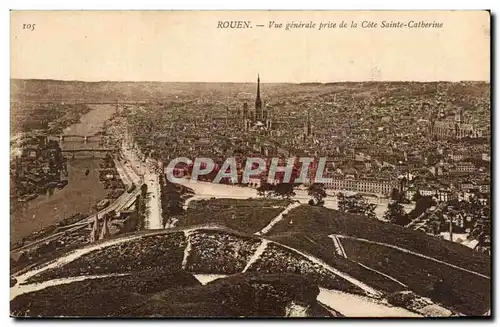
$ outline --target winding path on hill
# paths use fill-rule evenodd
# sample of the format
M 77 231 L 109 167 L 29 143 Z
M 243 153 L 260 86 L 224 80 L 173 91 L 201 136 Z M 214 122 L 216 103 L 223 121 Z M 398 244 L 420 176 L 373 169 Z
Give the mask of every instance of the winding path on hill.
M 17 297 L 22 294 L 34 292 L 45 289 L 45 288 L 55 286 L 88 280 L 105 278 L 112 277 L 117 277 L 126 276 L 130 274 L 124 273 L 115 273 L 113 274 L 91 275 L 85 275 L 73 277 L 61 278 L 54 279 L 37 283 L 24 284 L 20 284 L 15 290 L 16 291 L 11 291 L 10 296 L 11 301 Z
M 329 235 L 329 236 L 333 241 L 336 254 L 341 256 L 347 259 L 348 257 L 338 235 Z M 395 278 L 363 264 L 357 261 L 353 260 L 350 260 L 356 263 L 362 267 L 366 269 L 374 272 L 380 275 L 393 281 L 406 288 L 408 288 L 408 286 Z
M 165 230 L 157 230 L 146 234 L 132 235 L 125 237 L 94 244 L 71 252 L 50 262 L 41 265 L 31 270 L 26 271 L 14 276 L 18 281 L 11 289 L 11 300 L 17 296 L 22 294 L 31 292 L 51 286 L 52 284 L 44 282 L 43 287 L 39 286 L 40 283 L 35 283 L 25 284 L 28 279 L 45 271 L 63 266 L 81 257 L 86 254 L 114 245 L 116 245 L 141 238 L 146 236 L 167 234 Z M 254 262 L 259 258 L 269 243 L 273 243 L 292 251 L 320 266 L 350 283 L 365 291 L 368 296 L 378 297 L 382 294 L 373 288 L 343 272 L 336 269 L 319 259 L 295 249 L 280 243 L 263 239 L 262 246 L 257 249 L 252 257 Z M 224 228 L 213 226 L 215 227 L 206 227 L 186 228 L 184 231 L 185 235 L 189 236 L 191 232 L 198 230 L 224 230 Z M 187 242 L 185 252 L 185 257 L 183 261 L 187 261 L 187 257 L 190 253 L 189 244 Z M 65 279 L 64 283 L 79 281 L 79 279 L 71 278 L 73 279 Z M 250 261 L 247 264 L 247 269 L 254 263 Z M 80 276 L 83 280 L 90 276 Z
M 327 307 L 339 312 L 346 317 L 405 317 L 422 318 L 423 315 L 410 311 L 404 308 L 391 306 L 381 303 L 373 299 L 367 298 L 359 295 L 347 293 L 335 290 L 331 290 L 320 287 L 320 292 L 317 298 L 319 302 Z M 359 314 L 361 310 L 363 314 Z
M 269 242 L 268 240 L 263 239 L 261 243 L 250 258 L 247 263 L 245 267 L 242 271 L 242 273 L 246 272 L 262 255 L 266 249 Z
M 272 243 L 299 254 L 302 258 L 322 267 L 348 282 L 358 287 L 366 292 L 367 296 L 352 294 L 341 291 L 320 288 L 319 303 L 325 308 L 339 312 L 347 316 L 373 316 L 414 317 L 422 316 L 406 309 L 388 305 L 379 299 L 381 293 L 364 283 L 343 272 L 339 271 L 318 258 L 277 242 L 261 238 L 262 242 L 249 259 L 243 271 L 245 271 L 257 261 L 265 250 L 268 244 Z M 31 277 L 49 269 L 61 267 L 79 258 L 84 255 L 110 246 L 140 239 L 140 238 L 155 235 L 163 235 L 167 238 L 169 232 L 165 230 L 156 230 L 145 234 L 133 235 L 98 243 L 76 250 L 45 264 L 39 266 L 31 270 L 23 272 L 16 276 L 17 282 L 11 289 L 11 301 L 21 294 L 39 291 L 48 287 L 94 279 L 125 276 L 130 273 L 115 273 L 87 275 L 52 279 L 51 280 L 26 284 L 25 282 Z M 199 227 L 183 229 L 185 236 L 189 238 L 192 232 L 199 230 L 227 230 L 218 226 L 199 226 Z M 222 278 L 227 275 L 201 274 L 192 274 L 204 284 L 216 278 Z M 190 254 L 189 242 L 184 251 L 184 262 Z M 186 268 L 184 263 L 182 269 Z
M 262 229 L 262 230 L 255 233 L 255 235 L 264 235 L 268 233 L 272 228 L 275 225 L 285 217 L 283 216 L 289 213 L 289 212 L 295 208 L 296 208 L 302 204 L 298 202 L 294 202 L 294 203 L 289 204 L 281 213 L 271 220 L 269 224 Z
M 486 279 L 491 279 L 490 277 L 474 271 L 452 264 L 446 262 L 438 259 L 409 250 L 401 247 L 386 243 L 378 242 L 356 237 L 344 235 L 335 235 L 336 237 L 341 238 L 351 239 L 367 243 L 374 244 L 391 248 L 398 250 L 402 252 L 406 253 L 426 259 L 448 266 L 452 268 L 460 270 Z

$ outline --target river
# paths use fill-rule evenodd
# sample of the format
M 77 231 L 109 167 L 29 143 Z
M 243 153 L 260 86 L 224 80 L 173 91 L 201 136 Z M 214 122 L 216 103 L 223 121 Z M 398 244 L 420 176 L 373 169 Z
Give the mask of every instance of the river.
M 103 123 L 111 118 L 113 114 L 116 110 L 114 105 L 88 105 L 92 110 L 80 118 L 80 122 L 72 125 L 64 129 L 64 134 L 69 135 L 86 135 L 88 136 L 93 135 L 101 130 Z
M 67 166 L 68 172 L 68 185 L 62 190 L 54 190 L 53 195 L 43 194 L 26 203 L 16 203 L 11 206 L 11 242 L 14 243 L 36 231 L 53 224 L 62 219 L 78 213 L 87 213 L 92 211 L 92 206 L 105 197 L 106 191 L 98 179 L 99 159 L 86 158 L 82 159 L 68 160 Z M 109 119 L 115 111 L 115 107 L 111 105 L 91 105 L 91 111 L 81 117 L 80 122 L 66 128 L 63 134 L 92 135 L 101 130 L 103 123 Z M 90 171 L 88 176 L 84 176 L 87 169 Z

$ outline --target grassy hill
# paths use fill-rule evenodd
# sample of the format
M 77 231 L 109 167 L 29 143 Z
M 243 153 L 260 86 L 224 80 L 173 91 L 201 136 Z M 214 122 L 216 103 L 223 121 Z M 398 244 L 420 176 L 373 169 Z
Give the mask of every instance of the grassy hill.
M 490 306 L 490 296 L 491 280 L 444 264 L 447 263 L 482 274 L 490 276 L 490 261 L 488 256 L 473 251 L 463 246 L 430 236 L 426 234 L 375 220 L 369 220 L 365 217 L 343 213 L 332 209 L 303 205 L 293 210 L 271 230 L 268 236 L 272 239 L 295 248 L 300 248 L 334 266 L 339 267 L 358 279 L 387 292 L 393 292 L 401 289 L 401 285 L 383 277 L 379 274 L 355 265 L 356 262 L 394 278 L 419 295 L 427 297 L 459 312 L 470 315 L 479 315 L 487 311 Z M 333 241 L 328 236 L 332 234 L 350 235 L 355 239 L 345 238 L 340 239 L 347 255 L 347 260 L 335 254 Z M 356 240 L 355 238 L 363 239 L 395 246 L 428 256 L 445 263 L 440 263 L 398 250 L 392 247 Z M 440 280 L 452 290 L 446 293 L 437 293 L 435 284 Z
M 299 303 L 310 308 L 309 314 L 313 316 L 325 316 L 329 313 L 321 310 L 316 301 L 319 290 L 315 284 L 297 275 L 270 275 L 249 273 L 232 276 L 202 285 L 190 274 L 182 271 L 168 272 L 146 270 L 127 276 L 97 279 L 50 287 L 40 291 L 21 295 L 11 302 L 11 311 L 14 316 L 36 316 L 41 315 L 45 317 L 57 316 L 112 317 L 196 317 L 285 316 L 287 306 L 292 302 Z
M 469 315 L 481 315 L 491 307 L 490 291 L 491 285 L 491 280 L 479 277 L 467 272 L 451 268 L 441 264 L 383 246 L 375 244 L 369 244 L 351 239 L 342 239 L 342 243 L 349 258 L 385 273 L 408 285 L 409 288 L 419 295 L 431 298 L 435 302 L 440 303 L 461 313 Z M 443 290 L 436 289 L 436 282 L 440 280 L 444 280 L 440 287 L 447 288 Z
M 208 223 L 215 223 L 226 226 L 232 229 L 249 233 L 254 233 L 259 231 L 267 225 L 271 220 L 282 212 L 289 203 L 285 200 L 271 200 L 251 199 L 247 200 L 225 199 L 213 199 L 211 200 L 202 200 L 190 202 L 188 210 L 181 216 L 179 216 L 179 220 L 176 226 L 190 226 Z M 207 214 L 209 213 L 217 213 L 215 214 Z
M 292 211 L 272 229 L 269 235 L 275 235 L 287 232 L 303 232 L 309 234 L 341 234 L 394 245 L 442 260 L 449 263 L 490 276 L 490 257 L 484 254 L 476 252 L 462 245 L 450 242 L 416 231 L 392 224 L 385 223 L 378 220 L 369 220 L 365 217 L 341 212 L 331 209 L 302 205 Z
M 311 234 L 304 232 L 285 232 L 287 233 L 275 234 L 269 238 L 273 240 L 313 255 L 341 271 L 348 273 L 351 276 L 366 283 L 370 286 L 382 291 L 389 293 L 407 290 L 407 288 L 388 278 L 364 267 L 356 262 L 338 255 L 334 251 L 332 241 L 328 236 L 320 234 Z
M 441 261 L 488 276 L 490 275 L 490 257 L 471 250 L 461 245 L 443 240 L 426 234 L 376 220 L 369 220 L 362 216 L 347 214 L 332 209 L 303 205 L 291 211 L 273 227 L 266 237 L 319 258 L 334 267 L 371 286 L 388 294 L 410 289 L 421 296 L 430 297 L 435 301 L 464 314 L 480 314 L 486 311 L 490 305 L 490 280 L 449 266 L 437 261 Z M 215 222 L 229 227 L 247 232 L 254 232 L 273 217 L 262 212 L 258 215 L 247 214 L 257 200 L 230 200 L 222 199 L 199 203 L 180 217 L 182 226 L 188 226 L 193 223 Z M 342 238 L 341 242 L 345 249 L 348 258 L 335 254 L 333 241 L 329 236 L 333 234 L 344 235 L 395 246 L 437 259 L 433 261 L 400 251 L 390 247 Z M 453 289 L 453 294 L 444 295 L 434 292 L 435 284 L 440 278 Z M 245 214 L 239 214 L 237 209 L 242 209 Z

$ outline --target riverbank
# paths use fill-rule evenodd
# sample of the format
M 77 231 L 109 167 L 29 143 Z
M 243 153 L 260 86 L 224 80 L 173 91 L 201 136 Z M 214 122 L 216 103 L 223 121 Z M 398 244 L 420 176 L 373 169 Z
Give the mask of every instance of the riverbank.
M 34 232 L 55 223 L 60 220 L 71 216 L 77 213 L 88 213 L 92 211 L 92 208 L 98 201 L 106 196 L 106 191 L 103 184 L 99 180 L 99 171 L 98 173 L 100 159 L 84 159 L 82 160 L 68 161 L 68 185 L 61 190 L 55 189 L 52 195 L 47 194 L 39 196 L 35 199 L 25 203 L 16 203 L 11 205 L 11 242 L 15 243 Z M 89 170 L 88 176 L 84 175 L 87 169 Z
M 86 214 L 92 211 L 95 204 L 106 197 L 106 191 L 103 184 L 99 180 L 99 158 L 84 158 L 75 160 L 68 160 L 67 164 L 68 176 L 68 185 L 60 190 L 56 188 L 51 195 L 45 194 L 25 203 L 11 203 L 10 210 L 11 232 L 11 243 L 15 243 L 34 232 L 54 224 L 63 219 L 78 213 Z M 104 123 L 109 120 L 116 111 L 115 105 L 88 105 L 92 109 L 81 116 L 79 122 L 65 128 L 64 134 L 93 135 L 102 130 Z M 16 139 L 14 136 L 14 144 Z

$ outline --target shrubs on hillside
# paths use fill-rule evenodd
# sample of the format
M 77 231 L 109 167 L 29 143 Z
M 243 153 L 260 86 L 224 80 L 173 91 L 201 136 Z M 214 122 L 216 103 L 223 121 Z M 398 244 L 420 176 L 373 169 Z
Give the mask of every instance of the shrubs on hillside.
M 35 292 L 22 294 L 11 302 L 11 314 L 20 317 L 27 316 L 34 317 L 38 316 L 135 317 L 196 317 L 211 316 L 215 317 L 270 316 L 285 316 L 287 307 L 291 303 L 298 303 L 307 308 L 315 307 L 319 290 L 315 283 L 295 275 L 282 275 L 242 274 L 215 281 L 202 286 L 189 274 L 182 272 L 172 273 L 159 270 L 151 272 L 141 271 L 129 276 L 90 280 L 54 286 Z
M 192 232 L 189 238 L 191 249 L 187 262 L 186 269 L 191 271 L 203 273 L 214 273 L 233 274 L 241 272 L 243 270 L 260 243 L 260 240 L 256 239 L 228 234 L 227 232 L 209 231 Z
M 300 275 L 307 279 L 316 281 L 318 285 L 326 288 L 347 291 L 353 293 L 365 294 L 357 287 L 331 272 L 319 264 L 309 260 L 297 253 L 272 243 L 270 243 L 260 258 L 254 264 L 249 267 L 248 271 L 256 271 L 262 273 L 288 273 Z
M 173 271 L 180 270 L 186 243 L 184 233 L 179 232 L 160 235 L 149 235 L 133 240 L 106 247 L 97 251 L 90 252 L 61 267 L 45 271 L 30 278 L 28 282 L 35 282 L 57 278 L 86 275 L 99 274 L 122 273 L 140 270 L 151 269 L 158 267 Z
M 311 306 L 316 302 L 316 298 L 319 293 L 319 289 L 315 282 L 307 279 L 298 275 L 288 274 L 277 274 L 271 275 L 255 273 L 245 273 L 214 281 L 206 285 L 223 291 L 231 304 L 232 309 L 242 316 L 285 316 L 286 306 L 291 303 L 300 303 L 307 307 Z
M 87 244 L 89 240 L 88 231 L 84 229 L 82 229 L 61 235 L 57 238 L 42 243 L 36 247 L 24 251 L 11 263 L 11 271 L 18 271 L 30 265 L 41 263 L 53 259 L 62 254 Z

